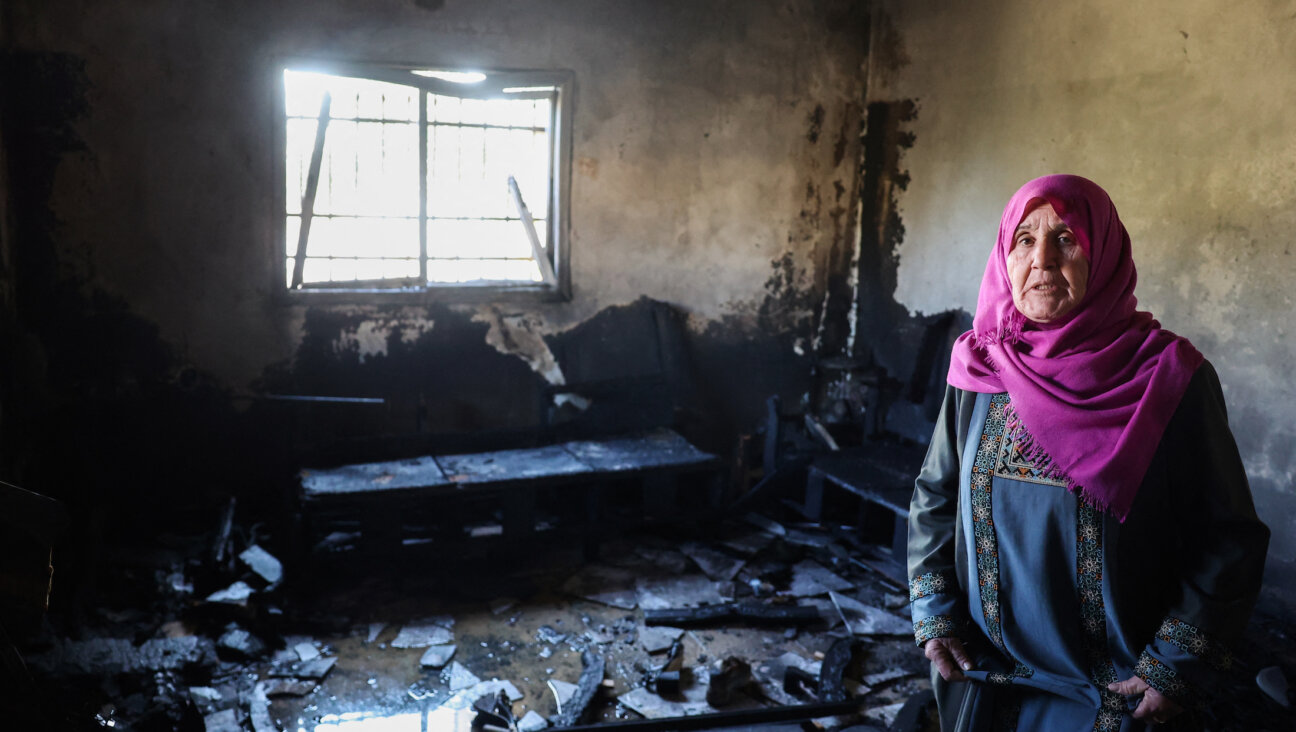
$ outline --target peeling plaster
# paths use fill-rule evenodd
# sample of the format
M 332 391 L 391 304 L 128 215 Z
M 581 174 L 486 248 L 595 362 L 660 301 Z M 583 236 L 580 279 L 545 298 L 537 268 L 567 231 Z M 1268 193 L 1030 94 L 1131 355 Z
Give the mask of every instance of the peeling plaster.
M 537 315 L 528 313 L 504 314 L 496 307 L 488 307 L 480 310 L 472 316 L 472 321 L 490 325 L 485 342 L 502 354 L 516 356 L 526 362 L 530 368 L 552 385 L 557 386 L 566 384 L 562 370 L 543 338 L 543 323 Z
M 337 352 L 355 350 L 361 358 L 369 358 L 387 355 L 391 336 L 396 332 L 402 343 L 409 345 L 417 341 L 420 335 L 431 330 L 435 321 L 415 315 L 403 315 L 396 317 L 386 318 L 378 316 L 361 321 L 354 329 L 341 332 L 333 345 Z

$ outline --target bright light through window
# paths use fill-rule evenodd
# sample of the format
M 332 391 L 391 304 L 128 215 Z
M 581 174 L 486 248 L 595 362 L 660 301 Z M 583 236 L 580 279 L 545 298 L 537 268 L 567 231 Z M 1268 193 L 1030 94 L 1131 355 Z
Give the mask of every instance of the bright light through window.
M 286 164 L 285 219 L 286 283 L 292 289 L 415 289 L 448 284 L 553 283 L 550 221 L 554 207 L 554 123 L 557 92 L 554 86 L 519 86 L 510 76 L 509 91 L 474 91 L 479 96 L 458 96 L 453 92 L 475 88 L 461 72 L 430 72 L 420 80 L 407 72 L 341 75 L 289 69 L 284 71 Z

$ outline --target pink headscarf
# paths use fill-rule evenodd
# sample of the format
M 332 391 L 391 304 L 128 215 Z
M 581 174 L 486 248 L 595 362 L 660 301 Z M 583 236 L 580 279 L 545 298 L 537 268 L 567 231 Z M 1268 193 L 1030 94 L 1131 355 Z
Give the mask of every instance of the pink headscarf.
M 1150 313 L 1137 311 L 1134 290 L 1137 277 L 1129 237 L 1108 194 L 1088 179 L 1070 175 L 1052 175 L 1029 181 L 1010 199 L 1003 212 L 997 241 L 984 273 L 972 330 L 960 336 L 954 347 L 947 381 L 954 387 L 982 393 L 1009 392 L 1014 413 L 1031 437 L 1022 447 L 1027 458 L 1051 457 L 1048 469 L 1084 498 L 1124 521 L 1165 429 L 1203 356 L 1185 339 L 1165 330 Z M 1079 305 L 1054 323 L 1040 324 L 1027 320 L 1014 306 L 1007 265 L 1015 230 L 1028 212 L 1041 201 L 1047 201 L 1075 233 L 1090 265 L 1088 288 Z

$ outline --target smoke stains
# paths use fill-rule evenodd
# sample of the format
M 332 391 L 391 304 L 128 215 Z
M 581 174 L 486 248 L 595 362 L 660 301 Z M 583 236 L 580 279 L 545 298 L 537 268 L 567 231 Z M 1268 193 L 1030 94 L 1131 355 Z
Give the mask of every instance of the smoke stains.
M 814 109 L 808 117 L 809 127 L 807 135 L 807 140 L 812 144 L 817 143 L 821 134 L 826 115 L 824 108 L 821 104 L 817 104 Z

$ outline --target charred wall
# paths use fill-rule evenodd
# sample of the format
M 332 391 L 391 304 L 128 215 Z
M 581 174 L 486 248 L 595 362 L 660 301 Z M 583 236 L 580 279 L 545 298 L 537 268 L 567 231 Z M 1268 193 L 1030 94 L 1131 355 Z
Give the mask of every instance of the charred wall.
M 665 3 L 383 3 L 20 2 L 7 5 L 0 105 L 6 222 L 0 229 L 8 352 L 0 415 L 3 478 L 75 503 L 84 556 L 105 536 L 143 536 L 204 526 L 228 495 L 239 497 L 241 510 L 274 513 L 290 495 L 300 466 L 436 451 L 502 448 L 573 435 L 672 423 L 704 447 L 727 454 L 739 434 L 754 428 L 770 393 L 793 403 L 808 389 L 813 359 L 843 351 L 850 338 L 867 13 L 853 2 Z M 577 81 L 572 197 L 572 299 L 563 303 L 301 304 L 279 298 L 269 191 L 283 183 L 273 164 L 274 87 L 283 57 L 319 55 L 443 64 L 571 69 Z M 285 394 L 380 398 L 381 404 L 283 402 L 268 397 Z M 568 388 L 599 394 L 585 407 L 553 400 Z

